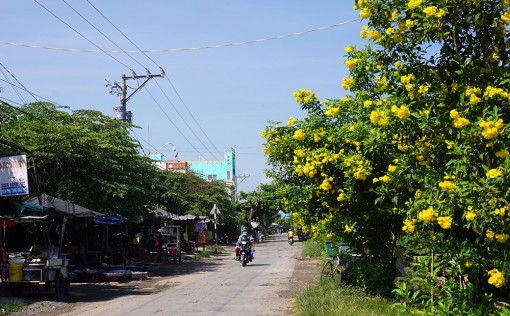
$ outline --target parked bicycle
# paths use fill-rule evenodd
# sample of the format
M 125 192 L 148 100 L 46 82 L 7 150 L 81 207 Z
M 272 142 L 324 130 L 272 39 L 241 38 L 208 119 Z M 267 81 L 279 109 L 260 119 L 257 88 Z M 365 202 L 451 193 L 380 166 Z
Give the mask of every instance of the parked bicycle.
M 326 252 L 329 257 L 329 259 L 324 263 L 321 274 L 321 281 L 330 278 L 332 278 L 338 275 L 340 285 L 350 283 L 351 279 L 350 271 L 352 267 L 353 263 L 350 248 L 345 244 L 338 244 L 338 250 L 334 249 L 334 245 L 327 241 L 326 246 Z

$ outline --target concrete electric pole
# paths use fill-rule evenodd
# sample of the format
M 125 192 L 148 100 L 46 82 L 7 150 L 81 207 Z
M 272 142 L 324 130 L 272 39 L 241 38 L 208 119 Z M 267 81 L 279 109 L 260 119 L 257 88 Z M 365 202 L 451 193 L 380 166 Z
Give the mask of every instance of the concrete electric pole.
M 107 87 L 110 87 L 110 94 L 116 94 L 120 96 L 120 105 L 114 108 L 115 116 L 118 120 L 121 120 L 127 122 L 132 122 L 132 112 L 126 110 L 127 101 L 137 92 L 142 88 L 143 88 L 148 81 L 153 78 L 166 76 L 164 70 L 160 67 L 160 74 L 156 75 L 152 75 L 146 68 L 146 75 L 137 75 L 133 70 L 131 76 L 127 76 L 124 74 L 122 74 L 121 79 L 121 84 L 116 83 L 112 84 L 108 82 Z M 127 93 L 127 80 L 134 80 L 143 79 L 147 79 L 143 83 L 136 88 L 128 97 Z

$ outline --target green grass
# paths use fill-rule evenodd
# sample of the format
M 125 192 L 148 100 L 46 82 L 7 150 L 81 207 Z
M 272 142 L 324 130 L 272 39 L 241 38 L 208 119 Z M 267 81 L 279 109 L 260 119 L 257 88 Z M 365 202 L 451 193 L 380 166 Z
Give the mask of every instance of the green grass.
M 306 241 L 303 244 L 302 256 L 305 257 L 318 258 L 323 256 L 325 249 L 324 251 L 325 246 L 315 242 L 311 239 Z
M 12 302 L 8 303 L 1 303 L 0 306 L 0 315 L 8 315 L 13 312 L 20 310 L 24 305 L 21 303 L 15 302 Z
M 296 307 L 293 315 L 298 316 L 359 316 L 366 316 L 375 315 L 373 316 L 397 315 L 396 311 L 391 308 L 392 302 L 389 302 L 383 298 L 377 297 L 369 297 L 363 292 L 354 288 L 348 287 L 339 287 L 336 279 L 333 279 L 323 282 L 300 293 L 296 300 Z

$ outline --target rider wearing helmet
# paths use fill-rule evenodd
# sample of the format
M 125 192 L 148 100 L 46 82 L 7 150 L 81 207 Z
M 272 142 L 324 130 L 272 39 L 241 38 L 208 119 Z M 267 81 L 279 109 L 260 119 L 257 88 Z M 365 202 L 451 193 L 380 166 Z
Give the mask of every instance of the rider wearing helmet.
M 240 260 L 240 255 L 239 251 L 241 242 L 244 240 L 249 241 L 250 247 L 250 248 L 254 253 L 255 251 L 253 244 L 254 239 L 252 235 L 251 235 L 246 227 L 244 228 L 243 229 L 241 235 L 240 235 L 236 244 L 235 252 L 236 254 L 236 260 Z M 253 257 L 250 257 L 250 262 L 252 258 L 253 260 Z

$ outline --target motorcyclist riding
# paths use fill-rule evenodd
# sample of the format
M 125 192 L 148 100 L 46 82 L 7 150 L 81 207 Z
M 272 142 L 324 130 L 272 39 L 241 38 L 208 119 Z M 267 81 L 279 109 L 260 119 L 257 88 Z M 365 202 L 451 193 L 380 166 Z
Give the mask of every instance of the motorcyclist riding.
M 292 228 L 289 228 L 288 233 L 288 241 L 291 246 L 294 242 L 293 237 L 294 233 Z
M 253 236 L 249 233 L 247 228 L 243 228 L 242 233 L 239 237 L 237 241 L 235 250 L 236 256 L 236 260 L 240 260 L 240 255 L 239 251 L 240 249 L 240 245 L 242 241 L 248 241 L 249 243 L 249 247 L 251 250 L 250 254 L 251 253 L 256 251 L 255 250 L 253 244 L 254 240 Z M 253 258 L 253 256 L 250 256 L 249 260 L 251 261 Z

